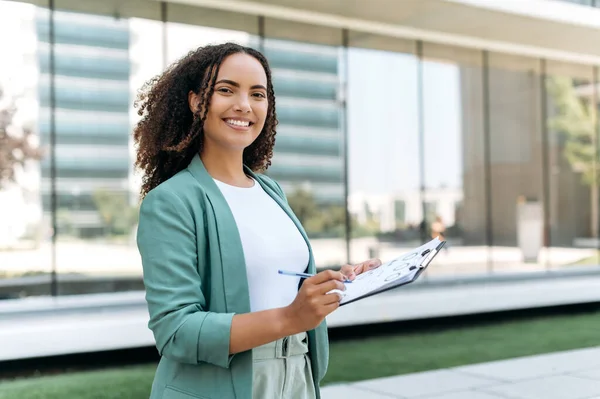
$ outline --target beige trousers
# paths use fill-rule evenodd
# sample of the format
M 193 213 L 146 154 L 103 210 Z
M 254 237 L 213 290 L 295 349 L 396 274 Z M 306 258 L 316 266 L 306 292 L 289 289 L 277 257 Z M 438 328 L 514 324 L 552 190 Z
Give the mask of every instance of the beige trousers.
M 301 333 L 257 347 L 253 351 L 253 399 L 315 399 L 316 397 L 310 361 L 308 354 L 307 333 Z

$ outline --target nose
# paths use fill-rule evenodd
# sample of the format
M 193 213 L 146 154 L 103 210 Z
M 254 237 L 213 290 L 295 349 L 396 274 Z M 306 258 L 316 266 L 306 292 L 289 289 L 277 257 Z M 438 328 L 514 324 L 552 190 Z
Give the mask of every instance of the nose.
M 237 97 L 237 100 L 234 106 L 234 110 L 238 112 L 248 113 L 251 112 L 251 109 L 249 100 L 247 95 L 243 94 Z

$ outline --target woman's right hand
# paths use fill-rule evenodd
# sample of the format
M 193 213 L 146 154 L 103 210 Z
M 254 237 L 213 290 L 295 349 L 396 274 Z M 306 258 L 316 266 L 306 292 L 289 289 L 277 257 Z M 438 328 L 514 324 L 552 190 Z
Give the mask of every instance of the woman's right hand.
M 286 314 L 293 330 L 298 333 L 311 330 L 315 328 L 331 313 L 339 307 L 340 296 L 336 293 L 326 294 L 336 288 L 342 291 L 346 290 L 344 282 L 346 278 L 340 271 L 325 270 L 305 280 L 300 289 L 294 301 L 285 308 Z

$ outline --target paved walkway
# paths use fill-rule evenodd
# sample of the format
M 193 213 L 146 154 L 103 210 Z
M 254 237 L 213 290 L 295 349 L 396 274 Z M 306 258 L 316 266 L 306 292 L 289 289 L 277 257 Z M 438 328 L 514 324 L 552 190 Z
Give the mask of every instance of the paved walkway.
M 323 399 L 411 399 L 415 398 L 424 399 L 600 399 L 600 347 L 526 357 L 439 370 L 364 381 L 356 383 L 327 386 L 322 389 Z
M 323 399 L 575 399 L 600 399 L 600 347 L 597 347 L 446 369 L 323 387 Z M 0 301 L 0 343 L 0 361 L 5 360 L 153 345 L 153 336 L 147 328 L 147 312 L 141 291 L 128 293 L 48 298 L 30 298 L 12 301 Z M 469 303 L 478 302 L 480 298 L 471 291 L 475 287 L 461 286 L 408 290 L 404 293 L 392 292 L 375 297 L 370 309 L 361 309 L 367 312 L 379 308 L 381 318 L 388 311 L 385 302 L 396 297 L 408 302 L 414 296 L 421 299 L 415 302 L 419 314 L 428 316 L 425 294 L 440 308 L 441 296 L 456 306 L 462 301 L 461 309 Z M 519 297 L 524 299 L 542 296 L 540 292 L 533 295 L 540 281 L 501 284 L 497 287 L 487 285 L 488 294 L 495 289 L 502 290 L 506 298 Z M 600 289 L 593 284 L 588 287 L 577 277 L 572 280 L 550 279 L 544 285 L 553 286 L 555 294 L 563 290 L 558 284 L 566 284 L 564 292 L 578 293 L 588 290 L 598 293 Z M 451 300 L 453 291 L 467 293 L 467 297 L 455 303 Z M 400 318 L 414 316 L 408 313 L 394 315 Z M 599 279 L 588 276 L 585 281 L 591 283 Z M 333 326 L 347 319 L 331 320 Z M 367 300 L 356 303 L 368 304 Z M 522 292 L 512 291 L 518 287 Z

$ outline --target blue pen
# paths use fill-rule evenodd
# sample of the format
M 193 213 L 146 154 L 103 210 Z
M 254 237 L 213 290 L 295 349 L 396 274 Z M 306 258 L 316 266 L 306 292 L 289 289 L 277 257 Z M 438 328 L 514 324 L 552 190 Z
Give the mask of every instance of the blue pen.
M 304 278 L 308 278 L 314 276 L 314 274 L 303 273 L 299 273 L 288 271 L 282 270 L 278 270 L 278 273 L 284 275 L 298 277 Z M 349 280 L 345 280 L 344 283 L 350 283 L 353 282 Z

